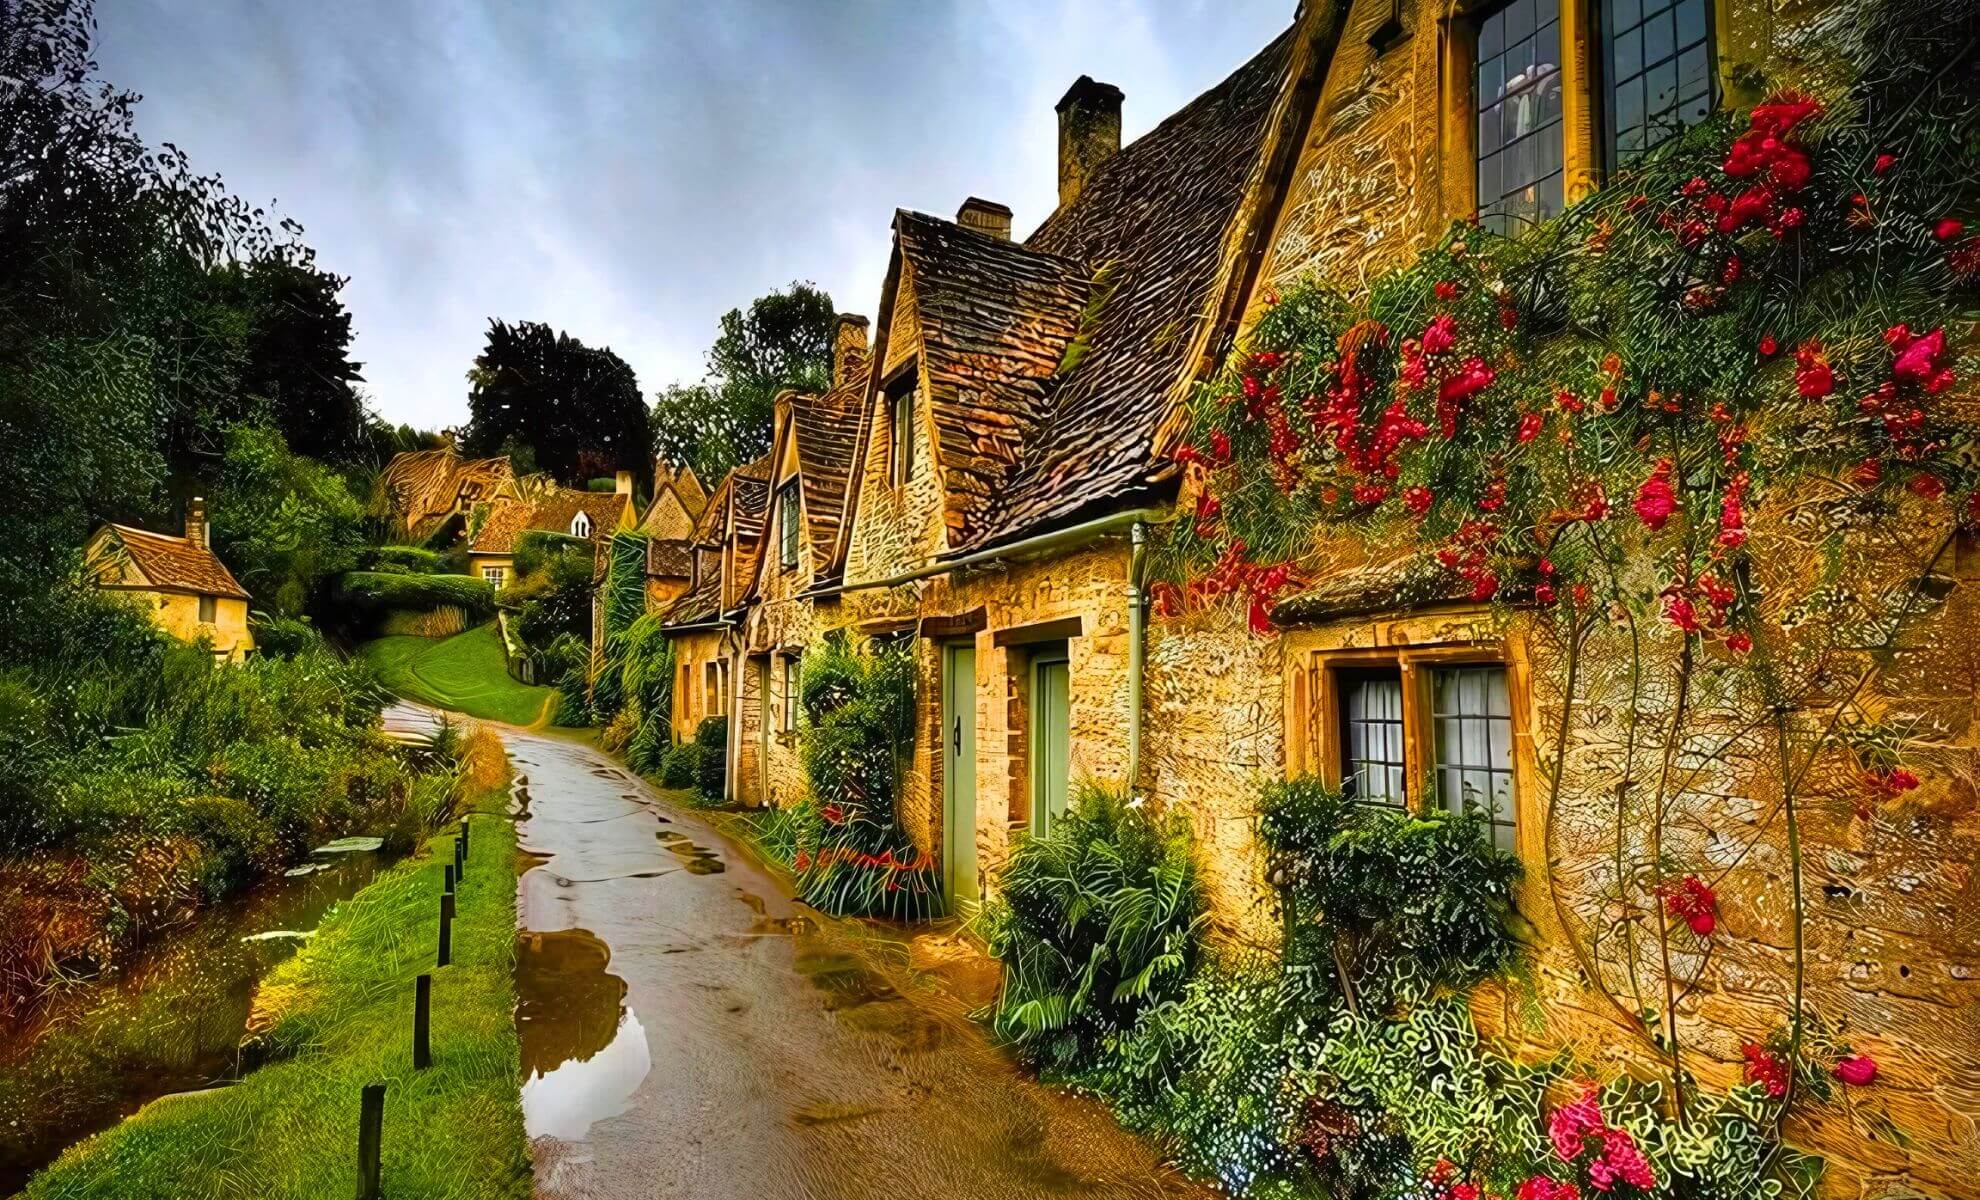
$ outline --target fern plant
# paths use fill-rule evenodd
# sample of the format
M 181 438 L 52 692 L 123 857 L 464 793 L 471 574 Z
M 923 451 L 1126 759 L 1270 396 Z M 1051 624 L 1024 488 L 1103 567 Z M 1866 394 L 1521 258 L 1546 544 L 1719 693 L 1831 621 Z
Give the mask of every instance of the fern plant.
M 1067 814 L 1046 837 L 1022 839 L 999 876 L 999 898 L 985 917 L 990 950 L 1004 963 L 1004 979 L 993 1018 L 997 1032 L 1038 1062 L 1064 1070 L 1090 1063 L 1103 1036 L 1129 1028 L 1144 1007 L 1175 997 L 1195 965 L 1206 906 L 1195 874 L 1187 826 L 1178 815 L 1157 816 L 1114 790 L 1091 784 L 1081 786 Z

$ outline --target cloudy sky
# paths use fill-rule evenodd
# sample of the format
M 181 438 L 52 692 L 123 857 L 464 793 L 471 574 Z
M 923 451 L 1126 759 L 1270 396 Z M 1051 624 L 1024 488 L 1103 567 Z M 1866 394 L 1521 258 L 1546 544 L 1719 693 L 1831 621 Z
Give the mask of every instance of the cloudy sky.
M 947 215 L 970 193 L 1011 205 L 1020 237 L 1048 213 L 1056 197 L 1054 103 L 1081 72 L 1123 87 L 1130 140 L 1235 68 L 1292 19 L 1291 0 L 271 0 L 98 0 L 103 75 L 144 95 L 139 126 L 150 140 L 176 142 L 243 196 L 301 221 L 326 268 L 351 277 L 346 293 L 374 406 L 390 419 L 437 427 L 465 417 L 466 371 L 489 317 L 542 320 L 626 357 L 648 393 L 698 376 L 720 313 L 797 278 L 816 281 L 846 310 L 872 313 L 885 267 L 891 212 L 901 206 Z

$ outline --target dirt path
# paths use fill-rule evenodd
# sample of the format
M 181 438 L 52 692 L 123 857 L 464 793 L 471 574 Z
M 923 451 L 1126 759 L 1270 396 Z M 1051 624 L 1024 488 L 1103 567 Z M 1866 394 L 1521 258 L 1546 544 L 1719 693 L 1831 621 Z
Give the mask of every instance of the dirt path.
M 856 923 L 820 919 L 704 820 L 677 807 L 595 749 L 556 737 L 505 731 L 528 813 L 519 828 L 530 868 L 520 881 L 518 970 L 526 1119 L 533 1142 L 540 1197 L 564 1200 L 694 1197 L 698 1200 L 858 1200 L 865 1198 L 1208 1197 L 1161 1166 L 1151 1147 L 1121 1130 L 1101 1105 L 1042 1087 L 991 1047 L 952 997 L 917 970 L 936 938 L 914 944 Z

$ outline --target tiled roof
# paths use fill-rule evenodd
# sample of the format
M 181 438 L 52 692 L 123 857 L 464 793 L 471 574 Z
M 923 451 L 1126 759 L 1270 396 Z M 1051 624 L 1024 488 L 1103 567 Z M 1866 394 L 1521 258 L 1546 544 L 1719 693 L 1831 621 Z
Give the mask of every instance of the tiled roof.
M 923 214 L 902 210 L 894 222 L 901 259 L 913 272 L 912 294 L 921 338 L 922 363 L 952 528 L 968 529 L 1000 493 L 1019 463 L 1026 441 L 1049 422 L 1051 384 L 1076 336 L 1090 292 L 1090 271 L 1079 263 Z
M 1025 249 L 1076 261 L 1093 272 L 1091 311 L 1080 330 L 1078 359 L 1052 389 L 1041 420 L 1025 436 L 1005 494 L 967 529 L 963 545 L 988 545 L 1108 501 L 1122 500 L 1148 484 L 1155 468 L 1155 438 L 1191 375 L 1199 334 L 1214 318 L 1219 282 L 1225 274 L 1231 232 L 1272 131 L 1272 116 L 1294 60 L 1295 31 L 1290 29 L 1235 73 L 1103 163 L 1072 204 L 1055 211 L 1024 244 Z
M 761 536 L 767 516 L 772 469 L 769 456 L 765 456 L 735 469 L 731 477 L 733 515 L 737 536 L 752 537 Z
M 645 572 L 648 576 L 666 578 L 684 578 L 692 576 L 692 542 L 686 539 L 667 539 L 653 538 L 648 541 L 647 556 Z
M 721 581 L 719 572 L 707 572 L 691 589 L 680 596 L 664 612 L 663 623 L 669 626 L 694 624 L 714 619 L 721 613 Z
M 457 511 L 494 497 L 501 487 L 515 478 L 508 458 L 465 459 L 450 449 L 430 449 L 396 454 L 379 476 L 377 493 L 384 510 L 379 514 L 400 521 L 412 537 L 425 538 Z
M 524 532 L 543 531 L 569 535 L 572 521 L 580 510 L 590 517 L 593 540 L 608 536 L 617 530 L 631 506 L 630 497 L 614 492 L 590 492 L 556 486 L 534 503 L 500 498 L 493 504 L 470 545 L 470 553 L 491 554 L 513 554 L 518 539 Z
M 187 591 L 205 595 L 245 599 L 251 598 L 210 548 L 194 545 L 186 537 L 161 534 L 130 526 L 112 524 L 111 528 L 135 565 L 152 585 L 162 589 Z
M 817 567 L 823 572 L 833 560 L 840 527 L 844 514 L 866 391 L 866 374 L 863 361 L 848 372 L 848 381 L 820 396 L 797 396 L 792 400 L 791 427 L 802 484 L 808 535 Z
M 1316 586 L 1279 602 L 1272 611 L 1273 620 L 1282 625 L 1311 624 L 1332 619 L 1371 613 L 1406 611 L 1413 608 L 1464 600 L 1470 588 L 1459 576 L 1427 556 L 1419 554 L 1333 572 Z

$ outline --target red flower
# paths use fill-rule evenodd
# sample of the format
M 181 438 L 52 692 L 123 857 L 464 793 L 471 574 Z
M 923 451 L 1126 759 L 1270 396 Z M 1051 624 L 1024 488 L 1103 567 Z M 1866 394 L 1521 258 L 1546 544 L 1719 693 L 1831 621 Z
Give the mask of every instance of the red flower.
M 1937 222 L 1934 228 L 1934 235 L 1937 240 L 1944 242 L 1957 239 L 1964 230 L 1963 222 L 1954 218 L 1944 218 Z
M 811 865 L 811 855 L 806 850 L 799 850 L 796 854 L 794 860 L 794 869 L 800 872 L 807 871 Z
M 1662 529 L 1677 507 L 1676 495 L 1670 481 L 1673 470 L 1672 460 L 1663 457 L 1654 466 L 1652 472 L 1639 486 L 1633 504 L 1634 510 L 1645 525 L 1653 531 Z
M 1518 425 L 1517 440 L 1521 444 L 1532 443 L 1543 430 L 1547 418 L 1544 412 L 1535 411 L 1523 414 Z
M 832 824 L 840 824 L 844 818 L 844 812 L 841 806 L 835 803 L 825 805 L 821 813 L 824 820 Z
M 1808 399 L 1819 399 L 1827 396 L 1834 391 L 1834 376 L 1820 341 L 1810 340 L 1802 344 L 1796 351 L 1795 379 L 1799 396 Z
M 1555 399 L 1557 405 L 1561 410 L 1570 414 L 1578 414 L 1585 410 L 1585 403 L 1572 391 L 1565 389 L 1561 389 L 1556 392 Z
M 1750 635 L 1744 631 L 1734 631 L 1726 637 L 1726 648 L 1735 654 L 1744 655 L 1751 651 L 1753 643 Z
M 1873 174 L 1880 177 L 1888 173 L 1891 168 L 1896 164 L 1897 160 L 1895 155 L 1888 153 L 1880 153 L 1876 158 L 1873 164 Z
M 1833 1069 L 1833 1076 L 1847 1085 L 1857 1087 L 1866 1086 L 1873 1082 L 1877 1076 L 1878 1068 L 1876 1062 L 1867 1055 L 1852 1055 L 1838 1060 Z
M 1514 1200 L 1582 1200 L 1579 1190 L 1574 1184 L 1557 1182 L 1547 1177 L 1536 1175 L 1521 1184 Z
M 1502 328 L 1508 330 L 1515 329 L 1517 322 L 1517 312 L 1512 306 L 1505 306 L 1500 309 L 1499 320 Z
M 1472 580 L 1473 584 L 1470 596 L 1471 600 L 1477 602 L 1488 601 L 1495 596 L 1498 586 L 1498 581 L 1495 575 L 1489 572 L 1481 571 Z
M 1911 477 L 1906 486 L 1915 495 L 1928 500 L 1935 500 L 1945 493 L 1945 484 L 1937 477 L 1931 474 L 1922 472 Z
M 1886 800 L 1892 799 L 1905 792 L 1917 788 L 1920 782 L 1916 775 L 1902 767 L 1890 767 L 1865 771 L 1865 782 L 1874 798 Z
M 1455 299 L 1458 294 L 1458 285 L 1453 281 L 1440 281 L 1435 284 L 1433 291 L 1437 301 L 1448 302 Z
M 1660 891 L 1667 913 L 1686 921 L 1689 927 L 1700 937 L 1711 936 L 1716 926 L 1716 896 L 1714 891 L 1695 875 L 1688 875 L 1676 884 L 1664 886 Z
M 1589 1164 L 1589 1181 L 1597 1191 L 1608 1192 L 1619 1181 L 1646 1192 L 1657 1186 L 1654 1172 L 1626 1129 L 1611 1127 L 1602 1130 L 1603 1145 L 1600 1157 Z
M 1199 493 L 1197 498 L 1195 530 L 1198 536 L 1207 540 L 1214 535 L 1216 523 L 1221 513 L 1222 505 L 1219 499 L 1206 490 Z
M 1535 586 L 1534 597 L 1537 603 L 1544 605 L 1551 605 L 1557 600 L 1557 593 L 1553 584 L 1546 582 L 1541 582 Z
M 1761 358 L 1770 358 L 1778 352 L 1778 341 L 1772 333 L 1767 333 L 1762 336 L 1758 345 L 1758 352 Z
M 1852 471 L 1852 480 L 1860 487 L 1867 488 L 1872 487 L 1881 481 L 1883 471 L 1882 464 L 1874 457 L 1863 459 Z
M 1941 361 L 1946 349 L 1943 328 L 1938 328 L 1925 335 L 1914 337 L 1903 324 L 1886 331 L 1886 339 L 1895 354 L 1892 369 L 1893 376 L 1900 381 L 1914 383 L 1936 393 L 1955 381 L 1954 375 Z
M 1720 530 L 1716 541 L 1721 545 L 1730 548 L 1735 548 L 1743 544 L 1747 538 L 1743 523 L 1743 496 L 1748 483 L 1748 476 L 1744 471 L 1734 476 L 1722 501 L 1720 519 Z
M 1214 430 L 1210 436 L 1211 452 L 1217 464 L 1221 465 L 1228 462 L 1231 457 L 1231 446 L 1228 436 L 1221 430 Z
M 1455 343 L 1456 337 L 1455 318 L 1449 314 L 1440 314 L 1427 325 L 1419 341 L 1424 355 L 1435 355 L 1448 351 Z
M 1789 1073 L 1786 1062 L 1759 1043 L 1749 1042 L 1742 1045 L 1742 1053 L 1745 1059 L 1745 1077 L 1747 1081 L 1761 1084 L 1769 1097 L 1778 1099 L 1786 1095 Z
M 1599 1135 L 1605 1124 L 1597 1099 L 1596 1089 L 1594 1083 L 1583 1083 L 1581 1095 L 1574 1101 L 1558 1108 L 1549 1116 L 1548 1134 L 1556 1155 L 1563 1162 L 1574 1161 L 1584 1150 L 1583 1138 Z
M 1702 626 L 1692 601 L 1679 590 L 1674 589 L 1666 593 L 1664 600 L 1664 618 L 1678 628 L 1687 634 L 1701 632 Z
M 1402 490 L 1401 499 L 1405 508 L 1412 516 L 1420 518 L 1427 514 L 1434 503 L 1435 495 L 1431 488 L 1420 485 L 1413 485 Z

